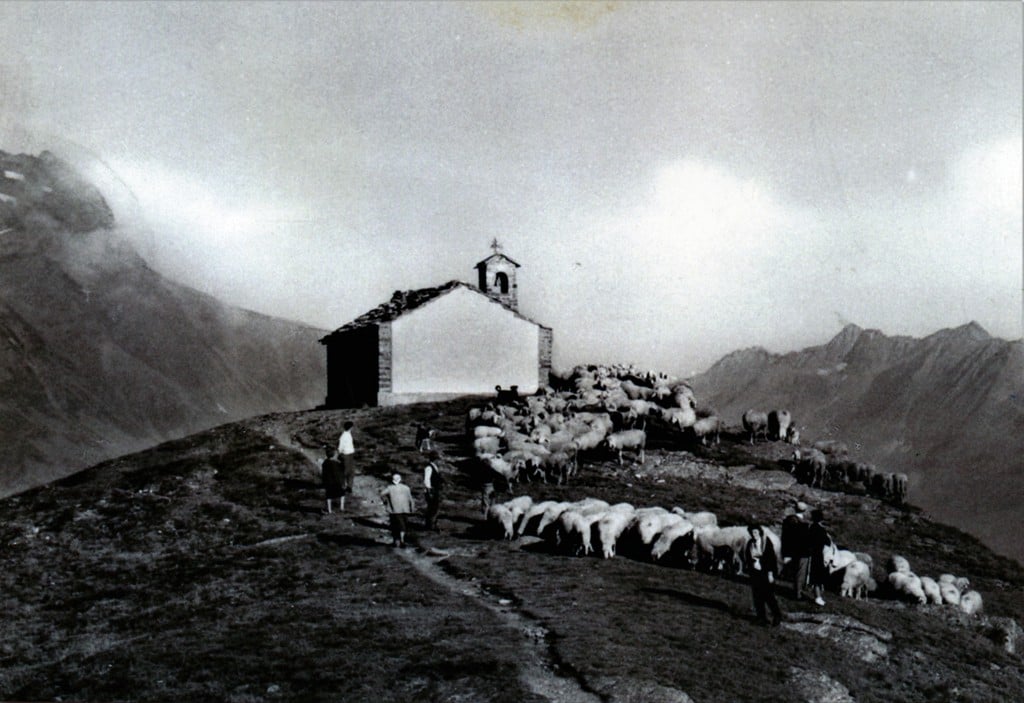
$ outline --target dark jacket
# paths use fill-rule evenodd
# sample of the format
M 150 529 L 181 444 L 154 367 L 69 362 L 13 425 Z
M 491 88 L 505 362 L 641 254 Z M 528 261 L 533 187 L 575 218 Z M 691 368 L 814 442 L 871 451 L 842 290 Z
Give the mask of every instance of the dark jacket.
M 781 551 L 784 558 L 794 559 L 805 558 L 811 556 L 811 547 L 809 537 L 809 525 L 795 516 L 790 516 L 783 521 L 781 537 Z
M 752 577 L 760 574 L 766 576 L 770 573 L 774 575 L 778 573 L 778 560 L 771 540 L 765 536 L 764 541 L 764 547 L 761 555 L 759 559 L 755 559 L 752 553 L 754 545 L 754 540 L 752 537 L 748 540 L 744 549 L 744 565 L 745 569 Z

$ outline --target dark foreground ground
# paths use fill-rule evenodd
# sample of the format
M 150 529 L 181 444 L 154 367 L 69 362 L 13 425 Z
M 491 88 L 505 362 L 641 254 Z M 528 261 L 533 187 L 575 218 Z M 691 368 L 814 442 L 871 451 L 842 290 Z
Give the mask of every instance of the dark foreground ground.
M 646 463 L 619 467 L 609 457 L 595 456 L 569 486 L 528 485 L 522 490 L 536 499 L 598 497 L 608 501 L 716 511 L 722 524 L 778 521 L 797 498 L 825 509 L 836 541 L 874 556 L 877 579 L 888 556 L 901 553 L 918 573 L 966 575 L 985 598 L 985 615 L 970 617 L 950 607 L 909 605 L 879 596 L 856 602 L 831 594 L 824 608 L 795 601 L 786 586 L 778 589 L 786 620 L 777 630 L 755 626 L 746 582 L 622 555 L 610 560 L 557 554 L 536 539 L 505 543 L 482 529 L 477 491 L 459 471 L 465 401 L 398 408 L 272 415 L 222 427 L 95 467 L 58 484 L 1 501 L 0 700 L 162 701 L 816 701 L 1024 701 L 1024 667 L 1018 623 L 1024 621 L 1024 568 L 985 549 L 977 540 L 918 514 L 867 497 L 824 492 L 796 485 L 769 460 L 785 449 L 760 444 L 755 458 L 741 442 L 695 456 L 666 443 L 649 451 Z M 416 489 L 422 458 L 411 448 L 416 420 L 436 426 L 453 475 L 437 533 L 422 532 L 415 521 L 409 549 L 392 550 L 376 493 L 385 475 L 398 468 Z M 309 448 L 335 441 L 345 419 L 356 421 L 360 475 L 346 515 L 320 516 L 322 496 Z

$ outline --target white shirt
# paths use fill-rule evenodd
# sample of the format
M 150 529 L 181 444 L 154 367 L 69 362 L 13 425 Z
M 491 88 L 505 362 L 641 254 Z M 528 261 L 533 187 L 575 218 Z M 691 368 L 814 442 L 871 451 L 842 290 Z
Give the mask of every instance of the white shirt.
M 436 470 L 432 463 L 426 466 L 424 470 L 424 477 L 423 481 L 425 489 L 430 490 L 432 489 L 432 483 L 431 479 L 435 470 Z
M 346 430 L 341 435 L 339 439 L 338 448 L 339 453 L 344 454 L 354 454 L 355 452 L 353 440 L 350 430 Z

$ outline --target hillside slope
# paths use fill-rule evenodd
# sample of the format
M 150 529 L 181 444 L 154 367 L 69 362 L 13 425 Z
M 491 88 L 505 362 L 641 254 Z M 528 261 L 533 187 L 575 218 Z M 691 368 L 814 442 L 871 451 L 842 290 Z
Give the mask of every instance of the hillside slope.
M 841 438 L 861 456 L 889 470 L 909 473 L 911 501 L 943 520 L 971 532 L 999 551 L 1024 562 L 1024 547 L 1017 536 L 1017 526 L 1024 522 L 1024 349 L 1021 342 L 992 338 L 976 322 L 954 329 L 942 330 L 922 339 L 895 337 L 849 325 L 827 344 L 777 356 L 762 349 L 742 350 L 726 356 L 705 373 L 692 379 L 695 391 L 734 424 L 748 408 L 786 408 L 792 411 L 805 439 Z
M 715 510 L 722 524 L 777 520 L 798 498 L 827 510 L 831 533 L 845 546 L 868 552 L 878 565 L 898 550 L 920 573 L 967 575 L 985 598 L 985 616 L 969 616 L 950 606 L 918 606 L 879 597 L 856 601 L 829 594 L 825 608 L 794 600 L 787 585 L 778 588 L 785 619 L 777 630 L 754 625 L 746 580 L 675 567 L 623 552 L 611 560 L 568 556 L 535 537 L 506 542 L 481 529 L 478 490 L 462 459 L 470 449 L 463 430 L 468 400 L 392 408 L 275 414 L 219 427 L 94 467 L 65 480 L 0 501 L 7 519 L 0 529 L 0 585 L 6 617 L 0 636 L 0 698 L 24 700 L 395 701 L 721 702 L 787 700 L 915 703 L 936 700 L 1004 701 L 1024 698 L 1024 664 L 1008 646 L 1024 646 L 1018 624 L 1024 616 L 1024 569 L 957 530 L 871 498 L 829 493 L 799 485 L 727 438 L 719 448 L 689 454 L 663 438 L 650 448 L 646 462 L 620 465 L 609 453 L 591 453 L 570 485 L 527 484 L 522 491 L 539 501 L 595 497 L 613 502 Z M 418 515 L 411 518 L 410 549 L 392 550 L 378 493 L 391 471 L 399 470 L 419 500 L 422 457 L 411 447 L 418 422 L 435 426 L 450 479 L 437 532 L 423 532 Z M 322 494 L 309 448 L 334 440 L 348 419 L 354 420 L 359 472 L 347 515 L 321 516 Z
M 63 162 L 46 153 L 36 156 L 0 154 L 0 495 L 60 477 L 101 460 L 218 424 L 265 412 L 314 407 L 323 396 L 324 358 L 317 339 L 323 331 L 223 305 L 213 298 L 164 279 L 139 257 L 117 225 L 101 194 Z

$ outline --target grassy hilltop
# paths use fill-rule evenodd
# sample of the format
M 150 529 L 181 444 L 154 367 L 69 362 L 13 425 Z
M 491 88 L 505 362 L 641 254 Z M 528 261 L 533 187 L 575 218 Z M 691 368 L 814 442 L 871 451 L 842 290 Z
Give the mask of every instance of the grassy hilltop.
M 838 543 L 874 556 L 876 571 L 893 552 L 907 557 L 917 573 L 966 575 L 985 600 L 985 616 L 968 616 L 949 606 L 919 606 L 877 597 L 855 602 L 831 593 L 825 608 L 794 601 L 786 585 L 778 590 L 786 621 L 776 630 L 754 625 L 747 582 L 623 555 L 610 560 L 557 554 L 537 539 L 505 543 L 481 528 L 478 492 L 459 468 L 469 449 L 463 430 L 469 400 L 391 408 L 274 414 L 223 426 L 95 466 L 68 479 L 3 501 L 1 592 L 5 617 L 0 643 L 0 698 L 24 700 L 143 701 L 771 701 L 1024 701 L 1024 662 L 1006 646 L 1023 644 L 1014 623 L 1024 621 L 1024 569 L 956 529 L 929 521 L 913 508 L 795 485 L 775 461 L 786 448 L 726 439 L 718 448 L 686 450 L 669 436 L 653 434 L 645 464 L 619 465 L 611 454 L 593 454 L 568 486 L 525 484 L 520 490 L 536 499 L 597 497 L 608 501 L 715 511 L 721 524 L 777 523 L 797 498 L 824 508 Z M 421 532 L 415 519 L 410 549 L 392 550 L 376 492 L 392 469 L 403 471 L 419 500 L 421 456 L 412 447 L 416 421 L 434 425 L 453 476 L 442 508 L 439 533 Z M 346 418 L 355 420 L 360 473 L 347 516 L 322 516 L 314 447 L 335 441 Z

